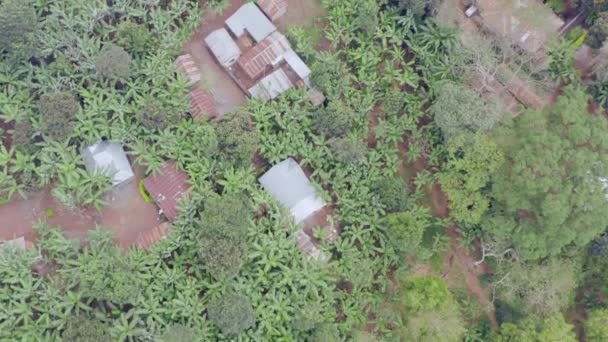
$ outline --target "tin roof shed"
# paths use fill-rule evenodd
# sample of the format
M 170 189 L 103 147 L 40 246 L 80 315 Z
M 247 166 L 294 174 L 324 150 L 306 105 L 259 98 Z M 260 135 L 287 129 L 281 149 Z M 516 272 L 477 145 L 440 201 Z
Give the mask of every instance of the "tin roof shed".
M 200 117 L 215 118 L 218 114 L 213 97 L 203 90 L 198 88 L 189 93 L 189 100 L 191 108 L 191 114 L 193 118 Z
M 259 180 L 263 187 L 280 202 L 283 207 L 289 209 L 296 223 L 300 223 L 310 215 L 324 207 L 325 203 L 318 195 L 305 174 L 295 160 L 289 158 L 272 167 Z
M 222 28 L 212 32 L 205 38 L 205 42 L 220 64 L 226 67 L 232 66 L 237 60 L 241 54 L 241 51 L 226 29 Z
M 287 0 L 257 0 L 256 3 L 269 18 L 273 21 L 277 20 L 279 18 L 287 12 L 288 4 Z
M 201 76 L 199 68 L 196 65 L 191 55 L 189 54 L 183 54 L 185 55 L 178 56 L 175 61 L 174 64 L 176 68 L 187 80 L 187 86 L 191 87 L 197 84 L 201 80 Z
M 283 56 L 286 62 L 290 67 L 298 76 L 299 78 L 303 80 L 308 87 L 311 87 L 311 83 L 309 78 L 311 71 L 309 67 L 305 63 L 293 50 L 286 51 Z
M 155 202 L 159 207 L 170 222 L 174 221 L 179 212 L 178 204 L 191 186 L 188 182 L 189 176 L 184 172 L 176 169 L 174 161 L 167 161 L 162 167 L 159 172 L 146 177 L 143 182 L 146 189 Z
M 281 94 L 293 87 L 292 83 L 289 79 L 286 73 L 282 69 L 278 69 L 265 77 L 252 87 L 248 90 L 252 97 L 258 98 L 266 100 L 271 100 L 277 97 Z
M 249 78 L 253 80 L 263 74 L 267 67 L 276 65 L 277 64 L 284 59 L 284 55 L 289 51 L 292 51 L 290 44 L 286 37 L 279 32 L 274 32 L 258 44 L 243 54 L 238 60 L 238 64 L 242 68 Z
M 276 31 L 276 27 L 271 22 L 254 3 L 247 3 L 242 6 L 231 16 L 226 20 L 226 24 L 228 27 L 236 37 L 241 37 L 247 32 L 257 42 L 261 41 L 273 32 Z
M 98 143 L 82 149 L 81 154 L 85 165 L 88 170 L 97 173 L 101 172 L 109 176 L 112 180 L 113 185 L 115 186 L 133 178 L 134 176 L 131 166 L 123 149 L 120 145 L 115 144 L 104 141 Z

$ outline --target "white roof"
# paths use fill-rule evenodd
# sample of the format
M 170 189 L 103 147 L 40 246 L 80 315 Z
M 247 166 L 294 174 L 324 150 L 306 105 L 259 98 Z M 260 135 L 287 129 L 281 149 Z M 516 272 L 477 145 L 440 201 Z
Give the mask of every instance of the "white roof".
M 205 42 L 220 64 L 226 67 L 232 66 L 237 60 L 241 54 L 241 51 L 226 29 L 222 28 L 212 32 L 205 38 Z
M 89 170 L 95 173 L 99 172 L 103 172 L 112 178 L 113 185 L 117 185 L 134 177 L 134 174 L 124 151 L 120 145 L 110 143 L 106 141 L 103 141 L 85 148 L 81 152 L 85 166 Z
M 309 75 L 310 77 L 311 72 L 310 68 L 304 62 L 293 50 L 289 50 L 283 54 L 284 59 L 294 72 L 310 87 L 308 80 Z
M 283 207 L 289 209 L 296 223 L 299 223 L 315 212 L 323 208 L 325 204 L 323 200 L 316 194 L 315 190 L 301 168 L 291 157 L 272 167 L 259 180 L 263 187 L 280 202 Z
M 254 3 L 246 3 L 230 17 L 226 20 L 226 24 L 236 37 L 240 37 L 247 31 L 253 38 L 258 43 L 277 29 L 272 23 Z
M 26 249 L 26 242 L 24 237 L 23 236 L 12 240 L 4 241 L 0 241 L 0 255 L 3 255 L 5 251 L 10 249 L 18 251 L 25 251 Z
M 258 83 L 248 90 L 252 97 L 259 98 L 266 100 L 272 100 L 292 87 L 293 85 L 286 74 L 282 69 L 278 69 L 262 79 Z

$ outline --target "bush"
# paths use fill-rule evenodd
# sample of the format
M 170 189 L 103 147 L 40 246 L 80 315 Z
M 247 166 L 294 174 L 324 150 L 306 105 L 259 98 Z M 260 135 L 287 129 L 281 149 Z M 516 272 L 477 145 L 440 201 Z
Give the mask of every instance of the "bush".
M 15 148 L 29 151 L 34 147 L 32 144 L 34 134 L 35 136 L 35 131 L 29 119 L 16 123 L 12 133 L 12 143 Z
M 152 38 L 150 31 L 143 25 L 136 24 L 130 21 L 123 21 L 117 28 L 116 36 L 117 44 L 124 48 L 126 50 L 132 53 L 141 53 L 145 52 Z
M 52 140 L 64 140 L 71 134 L 74 126 L 74 117 L 80 108 L 80 104 L 76 100 L 73 95 L 68 92 L 58 92 L 60 93 L 46 94 L 41 96 L 39 103 L 39 108 L 41 115 L 41 120 L 42 132 L 45 139 Z
M 7 52 L 12 55 L 24 54 L 31 57 L 32 51 L 32 47 L 35 40 L 35 35 L 37 19 L 33 4 L 31 0 L 4 0 L 0 5 L 0 55 Z
M 380 181 L 377 181 L 372 190 L 375 194 L 384 208 L 386 212 L 390 213 L 393 212 L 401 211 L 405 209 L 408 191 L 407 184 L 401 177 L 395 176 L 383 177 Z
M 138 121 L 142 123 L 146 128 L 153 129 L 162 130 L 164 129 L 176 121 L 177 117 L 176 113 L 171 110 L 165 109 L 158 101 L 151 100 L 138 112 L 136 116 Z
M 590 27 L 587 42 L 592 48 L 600 48 L 608 36 L 608 11 L 599 13 L 592 26 Z
M 218 142 L 218 159 L 225 163 L 225 167 L 231 166 L 240 167 L 248 167 L 258 146 L 258 139 L 257 132 L 250 117 L 245 114 L 235 114 L 214 123 Z
M 101 321 L 89 319 L 83 316 L 75 316 L 68 321 L 62 334 L 63 341 L 68 342 L 99 342 L 112 341 L 109 333 L 108 332 L 110 327 L 102 322 Z
M 122 47 L 111 44 L 107 44 L 101 51 L 95 59 L 95 67 L 98 75 L 104 79 L 115 80 L 121 80 L 127 78 L 131 72 L 130 68 L 132 61 L 131 56 Z
M 335 101 L 330 101 L 327 107 L 316 111 L 313 118 L 313 127 L 316 133 L 323 136 L 328 139 L 331 138 L 341 137 L 345 135 L 354 128 L 356 121 L 356 115 L 351 108 L 340 100 L 333 100 Z
M 222 333 L 231 336 L 237 335 L 255 324 L 255 317 L 253 309 L 249 300 L 247 297 L 237 294 L 229 294 L 217 299 L 211 300 L 208 305 L 208 315 L 210 320 L 220 329 Z

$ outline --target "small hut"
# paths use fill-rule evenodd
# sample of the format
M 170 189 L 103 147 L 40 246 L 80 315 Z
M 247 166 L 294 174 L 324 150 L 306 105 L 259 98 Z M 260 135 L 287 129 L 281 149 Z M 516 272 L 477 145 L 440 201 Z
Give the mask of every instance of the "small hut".
M 236 63 L 241 54 L 241 51 L 226 29 L 222 28 L 212 32 L 205 38 L 205 42 L 208 47 L 219 63 L 223 66 L 228 68 L 229 67 Z
M 199 69 L 196 65 L 191 55 L 189 54 L 185 54 L 176 58 L 174 64 L 176 68 L 187 80 L 187 86 L 192 87 L 198 84 L 201 80 L 201 74 Z
M 173 222 L 179 213 L 178 203 L 185 195 L 190 188 L 188 173 L 178 170 L 175 166 L 175 161 L 168 161 L 161 167 L 160 172 L 152 174 L 144 179 L 144 187 L 169 221 Z
M 272 167 L 259 180 L 263 187 L 280 202 L 282 206 L 290 210 L 290 211 L 297 225 L 305 219 L 325 206 L 324 200 L 316 194 L 315 188 L 311 185 L 309 180 L 296 161 L 291 158 L 289 158 Z
M 114 186 L 115 186 L 128 181 L 134 178 L 134 174 L 125 152 L 121 146 L 107 141 L 102 141 L 98 143 L 82 149 L 81 153 L 86 169 L 95 173 L 103 173 L 110 177 Z
M 197 88 L 192 91 L 189 95 L 189 99 L 191 110 L 191 114 L 193 118 L 202 117 L 210 119 L 217 117 L 218 113 L 213 97 L 208 94 L 208 93 L 201 89 Z

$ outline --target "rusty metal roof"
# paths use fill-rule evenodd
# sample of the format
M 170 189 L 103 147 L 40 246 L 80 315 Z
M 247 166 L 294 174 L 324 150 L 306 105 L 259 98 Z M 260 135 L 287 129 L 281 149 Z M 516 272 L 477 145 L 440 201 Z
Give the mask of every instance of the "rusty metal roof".
M 190 93 L 189 98 L 190 105 L 191 109 L 191 114 L 193 118 L 199 117 L 215 118 L 218 114 L 213 97 L 203 90 L 197 88 Z
M 274 32 L 258 44 L 246 52 L 239 58 L 237 63 L 252 80 L 254 80 L 263 74 L 267 67 L 275 65 L 282 60 L 285 53 L 291 51 L 291 47 L 287 39 L 280 32 Z
M 189 183 L 189 176 L 184 172 L 176 169 L 175 165 L 175 161 L 167 161 L 162 167 L 159 173 L 152 174 L 144 179 L 144 185 L 146 189 L 155 202 L 160 208 L 169 221 L 173 223 L 179 212 L 178 204 L 191 186 Z
M 273 21 L 277 20 L 279 18 L 287 12 L 288 4 L 287 0 L 257 0 L 256 3 L 269 18 Z

